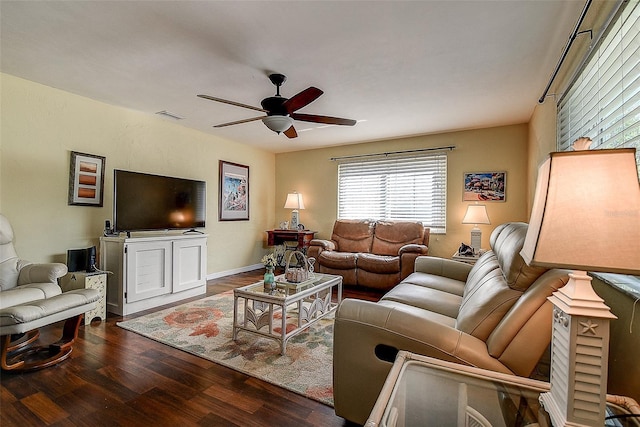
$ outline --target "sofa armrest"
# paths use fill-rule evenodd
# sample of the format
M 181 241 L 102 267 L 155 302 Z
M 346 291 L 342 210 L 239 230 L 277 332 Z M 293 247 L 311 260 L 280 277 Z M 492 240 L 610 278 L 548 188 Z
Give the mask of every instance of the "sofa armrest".
M 399 250 L 400 266 L 401 280 L 403 280 L 407 277 L 414 272 L 415 261 L 419 256 L 423 256 L 428 254 L 428 248 L 426 245 L 416 244 L 409 244 L 402 246 Z
M 312 239 L 310 243 L 310 246 L 318 246 L 322 248 L 322 250 L 336 250 L 337 244 L 336 242 L 332 240 L 316 239 Z
M 312 239 L 310 242 L 309 247 L 307 251 L 307 256 L 312 257 L 317 259 L 320 254 L 321 253 L 326 250 L 329 251 L 335 251 L 337 246 L 336 242 L 332 240 L 316 239 Z
M 465 282 L 473 266 L 469 264 L 443 258 L 428 256 L 421 256 L 416 259 L 414 268 L 416 272 L 421 272 L 445 277 Z
M 512 373 L 507 367 L 488 354 L 486 345 L 483 341 L 430 318 L 425 310 L 425 316 L 400 310 L 391 306 L 361 300 L 345 299 L 340 305 L 336 314 L 334 329 L 334 368 L 333 373 L 334 401 L 336 414 L 351 421 L 363 424 L 371 411 L 392 365 L 396 350 L 405 350 L 435 358 L 510 374 Z
M 402 246 L 399 250 L 399 254 L 400 256 L 404 254 L 405 253 L 416 253 L 422 255 L 427 255 L 428 253 L 428 248 L 426 245 L 416 244 L 409 244 Z
M 18 285 L 23 285 L 31 283 L 53 283 L 57 284 L 57 279 L 65 275 L 68 270 L 66 265 L 61 263 L 32 263 L 24 266 L 20 271 L 18 278 Z

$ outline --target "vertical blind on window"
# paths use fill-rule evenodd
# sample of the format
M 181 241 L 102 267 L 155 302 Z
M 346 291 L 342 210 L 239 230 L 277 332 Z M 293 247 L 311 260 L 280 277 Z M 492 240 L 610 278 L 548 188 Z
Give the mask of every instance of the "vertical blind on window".
M 447 153 L 425 155 L 401 156 L 343 162 L 338 167 L 338 219 L 376 219 L 420 221 L 434 233 L 444 233 L 446 229 L 446 197 Z
M 564 151 L 570 148 L 574 141 L 580 137 L 585 136 L 592 139 L 592 149 L 636 147 L 637 164 L 640 163 L 640 6 L 636 0 L 627 4 L 619 17 L 612 25 L 583 69 L 558 104 L 558 151 Z

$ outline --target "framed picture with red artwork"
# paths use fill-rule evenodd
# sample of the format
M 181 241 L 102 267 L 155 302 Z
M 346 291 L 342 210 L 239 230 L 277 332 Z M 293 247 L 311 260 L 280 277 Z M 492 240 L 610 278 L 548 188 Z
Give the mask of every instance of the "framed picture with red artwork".
M 463 182 L 464 184 L 463 193 L 463 201 L 502 202 L 506 201 L 506 172 L 468 172 L 464 174 Z
M 68 205 L 90 206 L 103 207 L 104 185 L 105 157 L 71 151 L 70 166 L 68 196 Z

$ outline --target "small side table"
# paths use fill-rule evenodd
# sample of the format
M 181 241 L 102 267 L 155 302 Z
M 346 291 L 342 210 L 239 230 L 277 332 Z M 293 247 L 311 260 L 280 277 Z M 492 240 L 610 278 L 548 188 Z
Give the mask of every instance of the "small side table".
M 458 261 L 473 265 L 477 262 L 481 254 L 467 255 L 460 255 L 458 251 L 456 251 L 456 252 L 452 257 L 452 259 Z
M 307 230 L 284 230 L 276 229 L 267 231 L 268 237 L 267 242 L 268 246 L 275 246 L 281 244 L 285 244 L 285 242 L 296 242 L 296 249 L 305 253 L 315 235 L 315 231 Z
M 88 324 L 96 317 L 102 321 L 106 320 L 106 294 L 107 274 L 99 272 L 69 272 L 60 279 L 60 285 L 63 291 L 67 291 L 75 289 L 97 289 L 100 293 L 101 297 L 94 309 L 85 313 L 84 318 L 84 323 Z
M 267 230 L 267 246 L 274 246 L 283 245 L 282 251 L 276 251 L 277 255 L 276 254 L 277 259 L 276 262 L 278 266 L 285 267 L 286 261 L 284 258 L 286 251 L 292 250 L 296 250 L 306 254 L 308 248 L 312 239 L 314 239 L 315 231 L 307 230 L 292 230 L 277 229 L 273 230 Z

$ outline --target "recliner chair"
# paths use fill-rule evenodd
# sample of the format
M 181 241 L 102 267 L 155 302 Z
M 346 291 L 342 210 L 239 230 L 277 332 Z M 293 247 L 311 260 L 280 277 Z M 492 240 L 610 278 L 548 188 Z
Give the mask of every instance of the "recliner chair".
M 399 349 L 444 360 L 509 374 L 529 376 L 550 344 L 552 329 L 552 305 L 546 298 L 568 282 L 568 271 L 527 266 L 520 254 L 528 226 L 524 223 L 506 223 L 495 228 L 490 239 L 491 250 L 481 256 L 474 266 L 453 260 L 426 256 L 417 258 L 414 272 L 386 294 L 377 303 L 352 299 L 344 299 L 336 312 L 334 330 L 334 402 L 336 415 L 361 424 L 366 421 Z
M 70 355 L 84 313 L 93 309 L 100 298 L 100 292 L 94 289 L 81 289 L 63 292 L 56 281 L 67 273 L 67 266 L 59 263 L 32 263 L 19 258 L 13 245 L 14 234 L 11 226 L 6 217 L 0 214 L 0 365 L 3 370 L 30 370 L 42 368 L 58 363 Z M 49 346 L 31 346 L 39 336 L 39 328 L 65 319 L 62 338 Z

